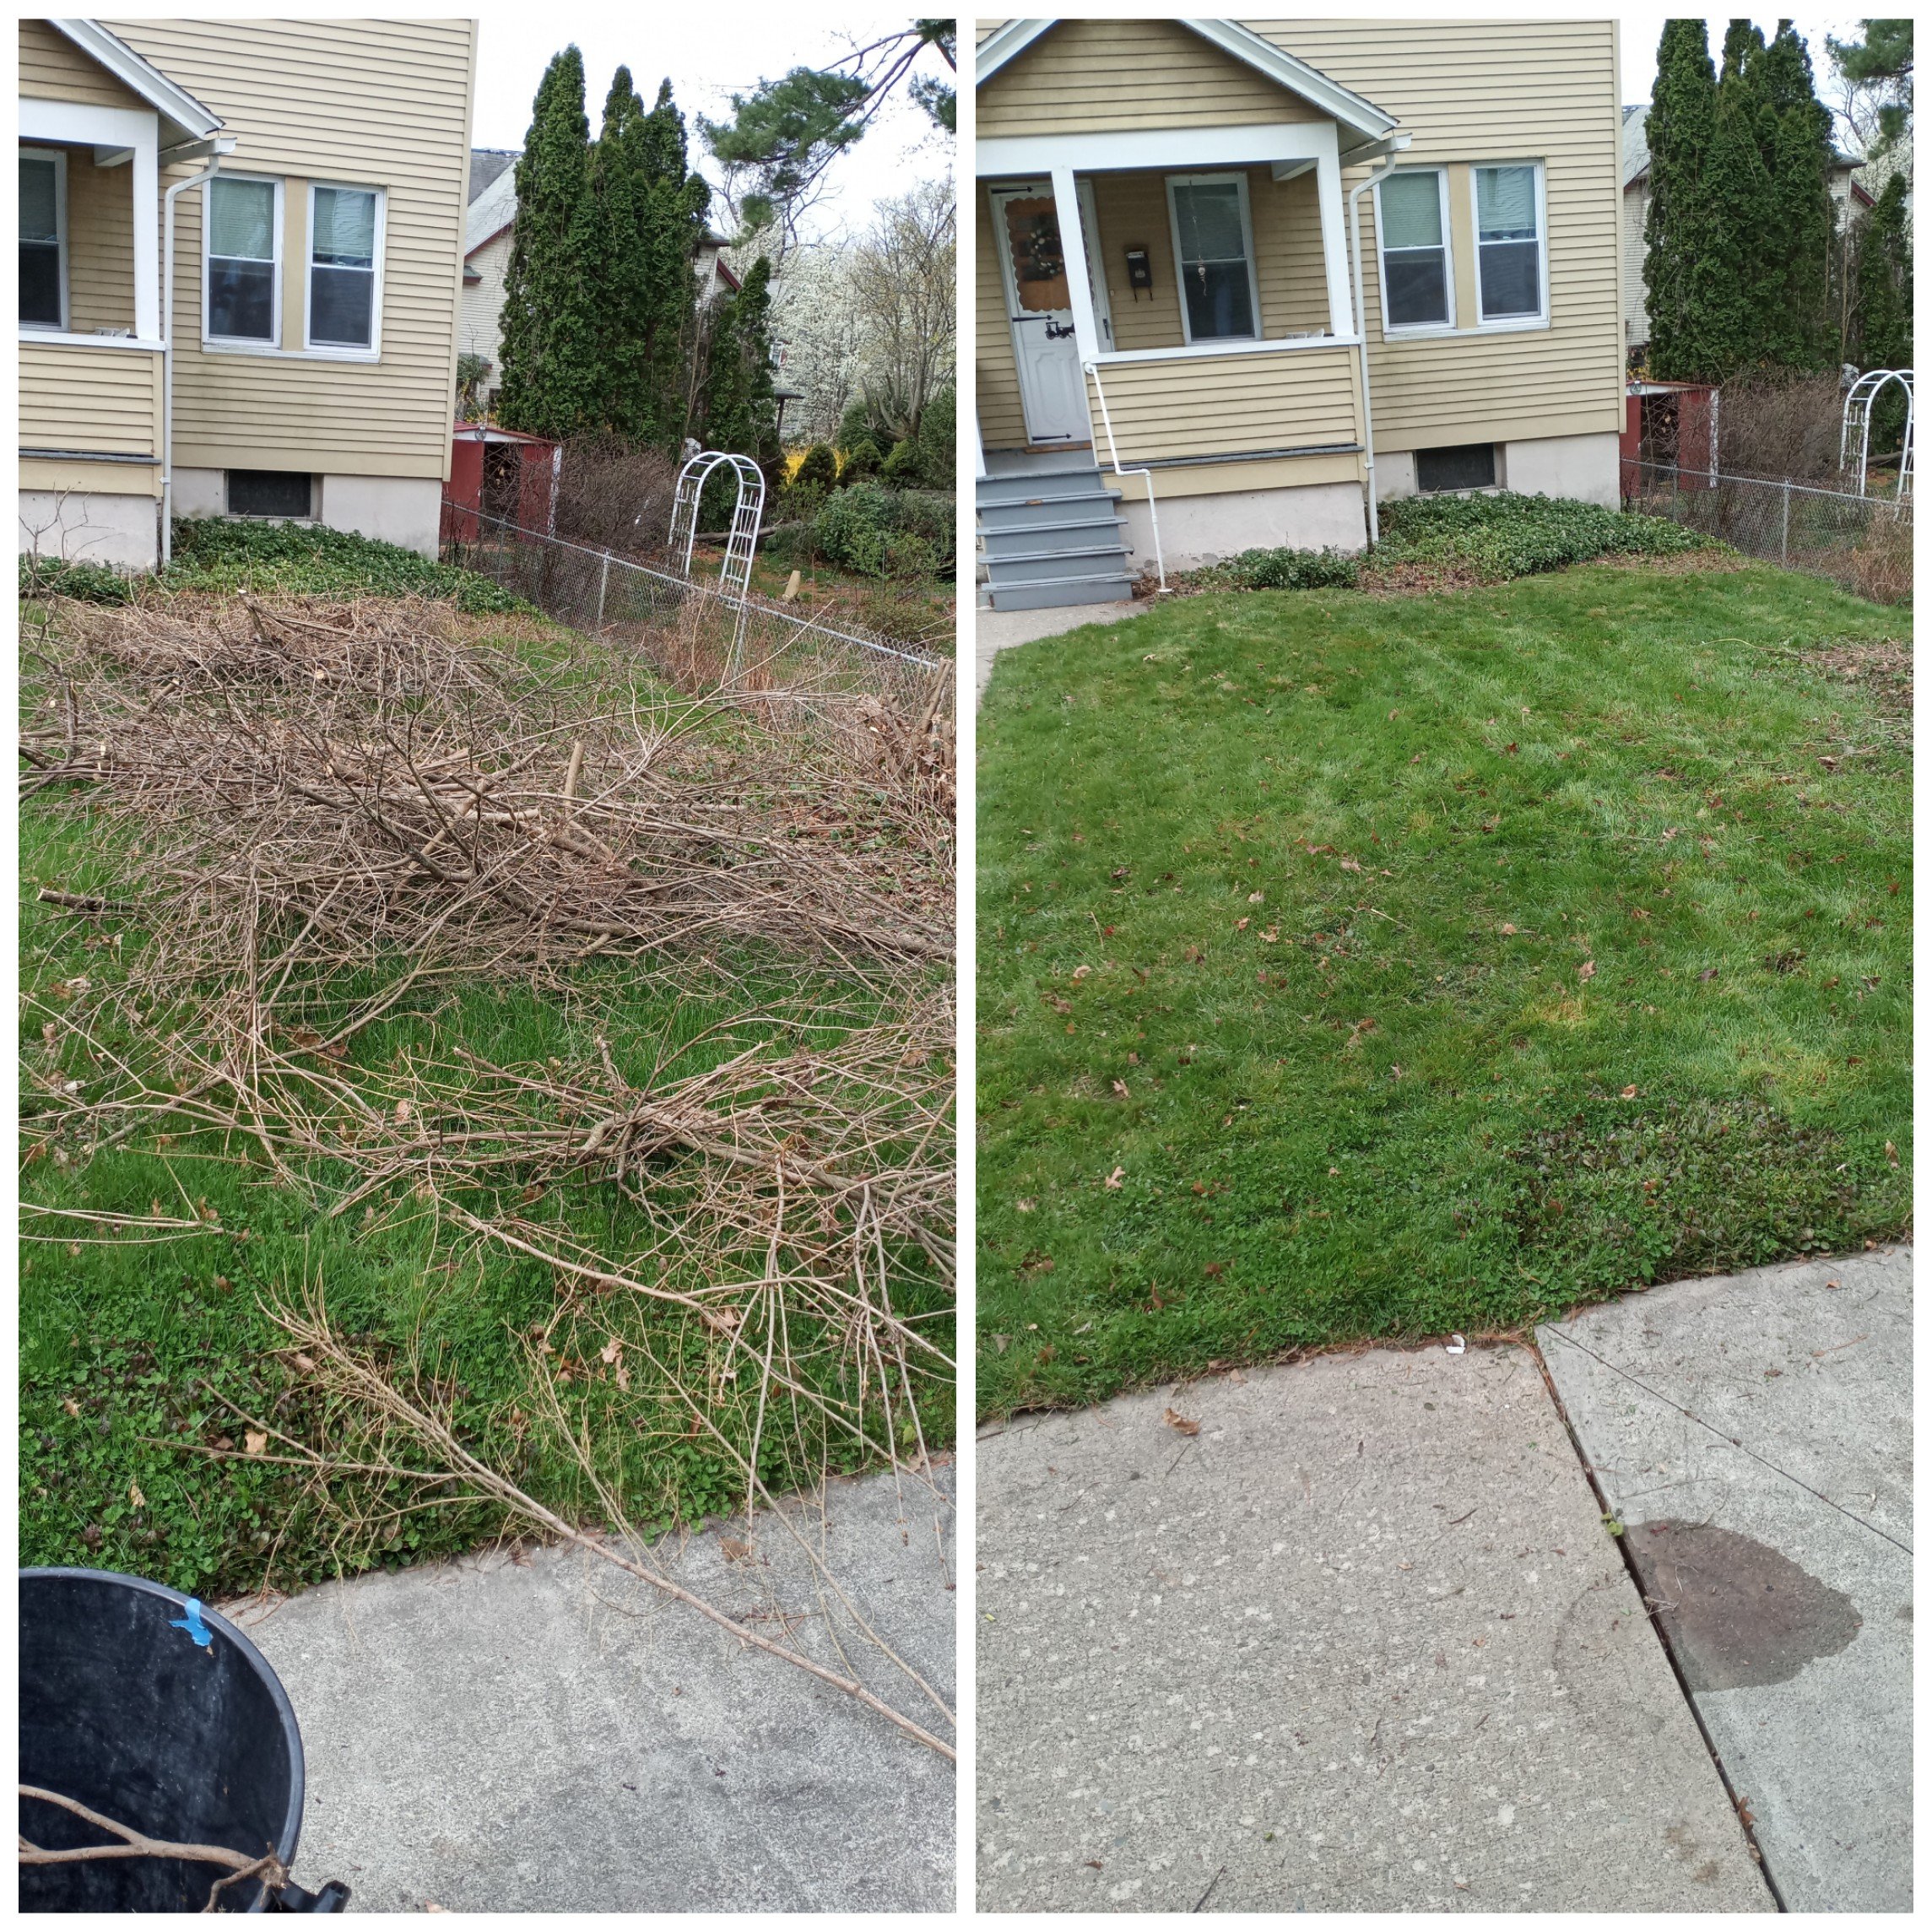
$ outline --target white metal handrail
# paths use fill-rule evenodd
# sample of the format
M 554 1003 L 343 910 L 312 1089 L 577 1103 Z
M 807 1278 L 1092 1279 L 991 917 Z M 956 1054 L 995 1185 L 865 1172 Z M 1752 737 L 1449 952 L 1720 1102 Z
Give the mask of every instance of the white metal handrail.
M 1152 471 L 1146 467 L 1123 468 L 1119 458 L 1109 411 L 1097 365 L 1090 360 L 1082 365 L 1086 374 L 1091 376 L 1100 406 L 1108 447 L 1111 469 L 1118 479 L 1134 474 L 1142 478 L 1145 483 L 1156 565 L 1159 594 L 1167 594 L 1170 589 L 1166 582 Z

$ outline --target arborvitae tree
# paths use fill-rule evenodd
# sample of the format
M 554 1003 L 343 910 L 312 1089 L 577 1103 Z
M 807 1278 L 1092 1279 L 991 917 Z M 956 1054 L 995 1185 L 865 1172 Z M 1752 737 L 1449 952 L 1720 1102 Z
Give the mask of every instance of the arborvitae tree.
M 1713 219 L 1713 322 L 1701 380 L 1718 380 L 1759 361 L 1771 285 L 1769 229 L 1772 218 L 1772 179 L 1763 151 L 1772 131 L 1762 90 L 1764 43 L 1761 31 L 1747 19 L 1732 20 L 1725 35 L 1704 189 Z
M 642 258 L 641 182 L 636 162 L 637 132 L 644 113 L 627 68 L 618 67 L 607 97 L 599 137 L 592 154 L 592 181 L 596 205 L 596 257 L 591 267 L 599 324 L 598 387 L 604 426 L 628 438 L 648 441 L 656 425 L 647 392 L 644 354 L 649 298 Z
M 582 54 L 573 44 L 552 59 L 535 98 L 533 122 L 516 169 L 517 213 L 501 313 L 501 384 L 496 397 L 497 418 L 506 426 L 539 435 L 564 436 L 595 424 L 602 418 L 600 331 L 592 266 L 598 252 Z
M 1893 174 L 1859 229 L 1856 254 L 1857 290 L 1854 311 L 1853 355 L 1863 370 L 1913 367 L 1912 253 L 1909 220 L 1907 210 L 1908 183 L 1903 173 Z
M 1762 133 L 1768 181 L 1762 284 L 1766 296 L 1756 360 L 1780 369 L 1815 371 L 1830 366 L 1834 344 L 1829 315 L 1830 273 L 1836 225 L 1828 184 L 1833 151 L 1831 115 L 1817 99 L 1810 56 L 1789 20 L 1784 20 L 1761 58 Z
M 1666 22 L 1659 46 L 1657 78 L 1646 128 L 1650 160 L 1650 198 L 1647 219 L 1645 276 L 1649 318 L 1649 368 L 1660 380 L 1710 380 L 1719 358 L 1718 225 L 1707 188 L 1716 117 L 1717 82 L 1702 19 L 1675 19 Z
M 674 103 L 668 78 L 663 81 L 654 106 L 636 123 L 636 165 L 641 190 L 640 203 L 640 266 L 644 289 L 641 382 L 649 403 L 648 439 L 668 451 L 676 449 L 687 430 L 689 386 L 685 376 L 699 353 L 694 262 L 706 230 L 711 191 L 703 176 L 690 168 L 685 122 Z
M 710 341 L 703 394 L 703 434 L 710 447 L 750 454 L 766 464 L 779 455 L 770 344 L 771 262 L 762 257 L 750 267 L 740 289 L 720 304 Z

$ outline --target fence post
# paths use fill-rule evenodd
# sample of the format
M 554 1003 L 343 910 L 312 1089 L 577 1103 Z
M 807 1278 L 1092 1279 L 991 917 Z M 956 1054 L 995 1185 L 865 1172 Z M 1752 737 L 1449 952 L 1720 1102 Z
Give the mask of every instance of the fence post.
M 1791 486 L 1788 479 L 1783 484 L 1780 553 L 1781 566 L 1788 566 L 1791 500 Z
M 599 634 L 603 629 L 606 595 L 608 587 L 610 556 L 607 550 L 602 559 L 595 628 Z

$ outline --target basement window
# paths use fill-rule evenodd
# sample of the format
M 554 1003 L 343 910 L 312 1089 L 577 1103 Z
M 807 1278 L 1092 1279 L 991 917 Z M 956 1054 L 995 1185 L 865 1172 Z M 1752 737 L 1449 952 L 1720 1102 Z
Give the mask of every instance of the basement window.
M 1496 450 L 1493 443 L 1421 449 L 1415 452 L 1417 490 L 1423 493 L 1452 492 L 1495 488 L 1496 482 Z
M 307 520 L 312 517 L 313 478 L 309 473 L 232 469 L 226 472 L 227 509 L 231 517 Z

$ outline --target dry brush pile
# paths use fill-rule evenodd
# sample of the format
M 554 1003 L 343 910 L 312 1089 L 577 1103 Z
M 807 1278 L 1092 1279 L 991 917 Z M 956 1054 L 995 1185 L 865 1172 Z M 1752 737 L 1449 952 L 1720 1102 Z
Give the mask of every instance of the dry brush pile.
M 39 896 L 79 922 L 120 921 L 139 941 L 116 966 L 60 987 L 41 1017 L 43 1040 L 83 1081 L 29 1065 L 26 1147 L 73 1166 L 165 1134 L 247 1157 L 264 1184 L 294 1189 L 319 1221 L 405 1210 L 432 1217 L 452 1254 L 544 1268 L 555 1285 L 555 1318 L 527 1337 L 536 1418 L 575 1452 L 613 1530 L 626 1528 L 623 1499 L 569 1392 L 594 1383 L 603 1415 L 648 1401 L 634 1427 L 704 1437 L 728 1456 L 755 1508 L 781 1436 L 787 1468 L 883 1458 L 924 1480 L 926 1397 L 952 1384 L 952 771 L 934 720 L 855 704 L 840 729 L 766 702 L 677 694 L 611 651 L 538 625 L 483 626 L 432 603 L 174 598 L 112 610 L 62 603 L 27 630 L 22 787 L 40 809 L 77 815 L 116 884 L 48 883 Z M 251 1415 L 247 1453 L 280 1454 L 326 1486 L 345 1469 L 404 1482 L 392 1512 L 482 1500 L 526 1529 L 586 1534 L 464 1443 L 448 1392 L 359 1352 L 328 1318 L 325 1284 L 304 1280 L 270 1309 L 324 1395 L 305 1434 Z M 596 1024 L 582 1063 L 501 1063 L 441 1023 L 387 1057 L 360 1050 L 398 1015 L 448 1015 L 466 988 L 516 982 L 616 1019 L 630 975 L 716 997 L 750 961 L 760 990 L 732 1020 L 646 1056 L 615 1025 Z M 636 1543 L 590 1538 L 641 1575 Z M 773 963 L 793 993 L 771 1001 Z

